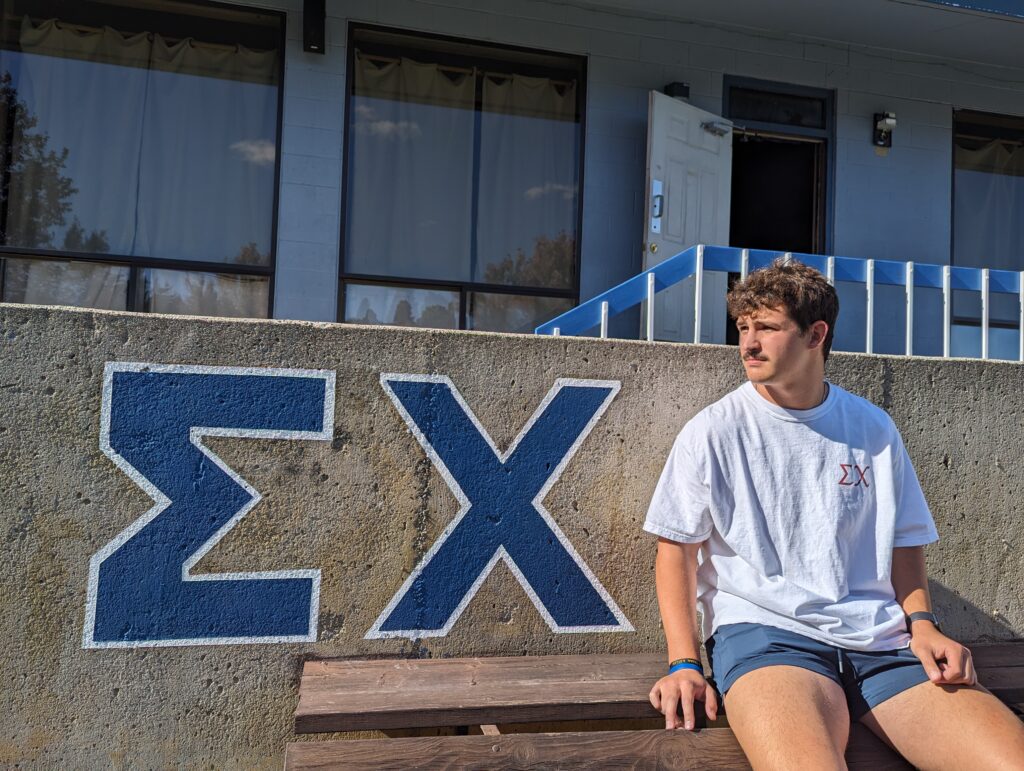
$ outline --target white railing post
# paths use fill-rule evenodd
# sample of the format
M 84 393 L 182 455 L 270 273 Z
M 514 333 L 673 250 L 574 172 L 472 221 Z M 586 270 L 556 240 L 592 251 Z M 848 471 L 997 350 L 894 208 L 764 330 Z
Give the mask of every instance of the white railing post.
M 602 301 L 600 308 L 600 337 L 605 340 L 608 336 L 608 329 L 609 307 L 608 301 Z
M 870 354 L 873 353 L 874 301 L 874 259 L 867 259 L 866 264 L 867 311 L 866 314 L 866 353 Z
M 646 326 L 646 337 L 647 341 L 654 341 L 654 316 L 655 288 L 656 278 L 653 271 L 647 275 L 647 303 Z
M 835 286 L 835 256 L 829 256 L 827 262 L 827 280 L 830 285 Z
M 906 326 L 905 355 L 909 356 L 913 356 L 913 344 L 914 280 L 914 262 L 909 260 L 906 264 L 905 280 L 906 284 Z
M 951 335 L 951 266 L 944 264 L 942 274 L 943 308 L 943 357 L 950 358 Z
M 696 255 L 695 288 L 695 297 L 694 306 L 695 310 L 694 327 L 694 343 L 701 343 L 701 337 L 702 296 L 703 282 L 704 245 L 698 245 Z
M 1024 362 L 1024 271 L 1019 272 L 1019 361 Z
M 749 274 L 749 249 L 745 248 L 741 250 L 741 266 L 740 277 L 741 281 L 745 280 Z
M 560 328 L 558 327 L 554 327 L 552 331 L 552 336 L 560 336 Z
M 982 312 L 981 327 L 982 333 L 981 358 L 986 361 L 989 357 L 989 306 L 990 302 L 989 281 L 989 269 L 985 267 L 982 271 L 982 281 L 981 294 Z

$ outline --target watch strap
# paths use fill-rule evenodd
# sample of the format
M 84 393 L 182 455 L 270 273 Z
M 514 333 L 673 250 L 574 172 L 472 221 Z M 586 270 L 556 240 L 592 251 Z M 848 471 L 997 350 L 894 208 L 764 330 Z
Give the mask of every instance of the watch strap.
M 936 616 L 934 613 L 927 611 L 918 611 L 906 615 L 907 631 L 910 632 L 913 621 L 926 620 L 934 624 L 935 628 L 940 630 L 940 625 Z

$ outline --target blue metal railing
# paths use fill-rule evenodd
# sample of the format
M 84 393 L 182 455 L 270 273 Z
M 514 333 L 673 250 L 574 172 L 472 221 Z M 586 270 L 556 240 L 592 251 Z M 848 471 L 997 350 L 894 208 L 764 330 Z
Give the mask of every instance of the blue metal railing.
M 913 355 L 913 302 L 915 288 L 941 289 L 943 293 L 943 356 L 950 357 L 950 341 L 952 294 L 955 289 L 981 293 L 982 359 L 989 358 L 989 310 L 991 293 L 1017 295 L 1019 305 L 1019 360 L 1024 361 L 1024 272 L 984 269 L 944 265 L 698 245 L 691 247 L 537 327 L 535 333 L 546 335 L 580 335 L 597 328 L 602 339 L 608 336 L 608 322 L 611 317 L 646 302 L 646 338 L 654 339 L 654 295 L 692 276 L 696 277 L 694 301 L 694 342 L 700 342 L 703 274 L 707 271 L 740 273 L 744 279 L 749 272 L 770 265 L 777 257 L 788 257 L 819 269 L 833 285 L 838 280 L 866 285 L 866 352 L 872 353 L 875 291 L 877 285 L 905 286 L 906 327 L 905 354 Z

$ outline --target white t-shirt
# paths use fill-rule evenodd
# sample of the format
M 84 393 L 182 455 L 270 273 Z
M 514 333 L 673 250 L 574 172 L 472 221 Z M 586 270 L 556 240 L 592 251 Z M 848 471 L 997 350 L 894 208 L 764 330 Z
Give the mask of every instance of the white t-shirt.
M 858 650 L 896 649 L 909 645 L 903 611 L 895 599 L 891 578 L 892 547 L 924 545 L 938 539 L 935 526 L 899 432 L 887 412 L 831 383 L 824 403 L 810 410 L 789 410 L 770 403 L 748 382 L 706 408 L 685 425 L 675 441 L 649 507 L 644 530 L 677 542 L 706 542 L 699 560 L 697 588 L 705 640 L 721 625 L 751 621 L 789 630 L 841 647 Z

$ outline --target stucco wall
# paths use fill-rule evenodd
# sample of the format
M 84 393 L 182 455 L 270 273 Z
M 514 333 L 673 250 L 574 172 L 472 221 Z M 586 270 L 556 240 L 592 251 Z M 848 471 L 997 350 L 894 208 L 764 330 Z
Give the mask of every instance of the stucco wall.
M 334 320 L 336 310 L 341 201 L 347 25 L 351 21 L 588 56 L 581 297 L 585 300 L 639 271 L 644 193 L 647 92 L 673 81 L 689 81 L 694 105 L 721 113 L 723 74 L 835 89 L 837 117 L 833 252 L 840 255 L 946 263 L 950 253 L 952 114 L 953 107 L 1019 115 L 1024 71 L 932 58 L 902 52 L 804 39 L 784 33 L 735 28 L 541 0 L 332 0 L 328 5 L 326 56 L 301 51 L 301 3 L 296 0 L 258 0 L 244 4 L 288 11 L 282 145 L 282 176 L 275 317 Z M 876 352 L 903 352 L 902 299 L 898 291 L 881 288 L 876 323 Z M 836 341 L 840 349 L 863 350 L 863 289 L 841 288 L 849 325 Z M 884 110 L 897 112 L 899 123 L 889 155 L 880 158 L 870 143 L 872 114 Z M 941 326 L 922 323 L 915 344 L 919 353 L 941 353 Z M 638 316 L 630 314 L 612 321 L 612 334 L 636 335 Z M 935 297 L 918 298 L 919 317 L 938 319 Z
M 4 538 L 0 575 L 0 763 L 37 767 L 279 767 L 290 729 L 301 663 L 305 658 L 366 655 L 438 656 L 662 650 L 653 577 L 654 539 L 640 531 L 645 509 L 675 433 L 692 415 L 742 382 L 735 348 L 390 329 L 294 322 L 254 322 L 107 313 L 0 305 L 0 531 Z M 263 497 L 195 566 L 195 574 L 320 570 L 312 642 L 165 645 L 103 648 L 90 639 L 87 608 L 106 604 L 104 582 L 90 594 L 90 562 L 150 510 L 153 500 L 100 447 L 104 440 L 125 457 L 133 441 L 138 467 L 168 450 L 143 427 L 174 419 L 154 396 L 125 401 L 117 389 L 103 406 L 105 375 L 111 362 L 218 367 L 314 370 L 304 377 L 334 377 L 334 412 L 323 437 L 287 438 L 208 436 L 201 441 Z M 562 422 L 541 427 L 552 442 L 579 435 L 579 445 L 542 501 L 566 539 L 633 631 L 564 632 L 552 629 L 505 564 L 499 563 L 443 637 L 366 638 L 396 593 L 457 515 L 460 504 L 382 384 L 382 374 L 448 377 L 500 454 L 508 449 L 560 378 L 609 389 L 589 428 L 569 425 L 584 407 L 570 408 Z M 1024 634 L 1018 456 L 1023 441 L 1020 364 L 839 355 L 829 365 L 832 380 L 888 409 L 901 428 L 942 537 L 928 552 L 933 598 L 951 633 L 967 641 Z M 171 540 L 216 512 L 197 504 L 187 524 L 154 543 L 139 564 L 139 591 L 159 570 Z M 279 404 L 257 397 L 235 418 L 286 422 L 301 400 Z M 474 455 L 466 470 L 447 464 L 469 495 L 493 473 Z M 193 475 L 184 465 L 166 482 L 199 496 L 217 471 Z M 177 621 L 162 597 L 138 617 L 138 626 Z M 182 409 L 233 404 L 227 391 L 178 401 Z M 307 406 L 326 406 L 323 388 Z M 212 630 L 230 613 L 208 620 Z

